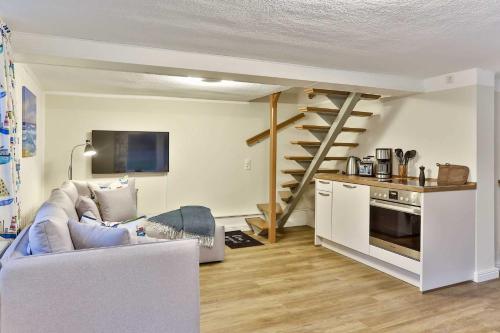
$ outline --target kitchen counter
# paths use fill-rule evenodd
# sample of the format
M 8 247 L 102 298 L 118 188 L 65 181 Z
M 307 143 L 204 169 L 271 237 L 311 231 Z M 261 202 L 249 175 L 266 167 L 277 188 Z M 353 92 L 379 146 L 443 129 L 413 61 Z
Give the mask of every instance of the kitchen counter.
M 440 192 L 451 191 L 474 190 L 476 189 L 476 182 L 469 182 L 463 185 L 454 185 L 438 184 L 437 179 L 427 179 L 424 187 L 418 185 L 418 178 L 413 177 L 401 178 L 394 176 L 390 180 L 380 181 L 374 177 L 366 177 L 337 174 L 330 174 L 320 173 L 315 176 L 315 179 L 334 181 L 363 185 L 374 186 L 385 188 L 410 191 L 423 193 L 426 192 Z

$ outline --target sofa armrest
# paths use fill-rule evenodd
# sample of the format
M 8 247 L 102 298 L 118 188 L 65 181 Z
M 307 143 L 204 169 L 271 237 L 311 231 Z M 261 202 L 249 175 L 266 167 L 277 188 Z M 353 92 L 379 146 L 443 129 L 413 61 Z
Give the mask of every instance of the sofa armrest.
M 68 252 L 55 254 L 24 257 L 7 261 L 0 271 L 0 292 L 1 298 L 1 333 L 47 332 L 199 332 L 200 315 L 199 304 L 199 252 L 196 240 L 182 240 Z

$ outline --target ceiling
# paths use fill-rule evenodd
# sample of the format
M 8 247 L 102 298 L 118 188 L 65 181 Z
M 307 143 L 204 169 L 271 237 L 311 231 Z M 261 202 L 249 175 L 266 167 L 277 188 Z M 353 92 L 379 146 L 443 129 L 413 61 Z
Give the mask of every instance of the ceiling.
M 0 2 L 0 13 L 14 31 L 47 34 L 117 43 L 284 62 L 322 67 L 404 75 L 422 78 L 475 67 L 499 71 L 500 67 L 500 2 L 495 0 L 416 0 L 412 1 L 384 0 L 265 0 L 258 1 L 206 0 L 177 1 L 137 0 L 18 0 Z
M 49 65 L 29 64 L 29 68 L 35 75 L 44 89 L 50 92 L 70 92 L 104 94 L 159 96 L 218 100 L 237 101 L 251 101 L 278 91 L 287 90 L 287 87 L 272 85 L 231 81 L 206 82 L 200 78 L 134 73 Z

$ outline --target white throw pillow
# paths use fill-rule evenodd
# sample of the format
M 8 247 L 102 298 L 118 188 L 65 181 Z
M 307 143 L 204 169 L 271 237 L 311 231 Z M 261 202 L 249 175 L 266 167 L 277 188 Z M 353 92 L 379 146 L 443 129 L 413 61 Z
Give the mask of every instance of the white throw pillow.
M 131 193 L 128 188 L 118 188 L 120 189 L 108 190 L 96 190 L 95 193 L 99 204 L 100 214 L 103 221 L 116 222 L 123 222 L 137 217 L 137 210 Z
M 76 204 L 76 209 L 79 217 L 81 218 L 83 214 L 89 211 L 92 212 L 93 216 L 97 219 L 101 220 L 101 217 L 97 205 L 91 198 L 83 196 L 80 196 Z
M 121 228 L 111 228 L 99 226 L 98 224 L 91 224 L 78 222 L 77 220 L 71 219 L 69 222 L 69 227 L 71 238 L 76 249 L 83 249 L 105 247 L 127 245 L 136 243 L 127 229 Z
M 96 191 L 113 190 L 123 188 L 128 188 L 132 196 L 135 205 L 137 202 L 137 193 L 135 183 L 135 178 L 124 177 L 117 180 L 108 182 L 104 182 L 88 183 L 90 189 L 92 193 L 92 197 L 96 203 L 99 203 L 98 199 L 96 195 Z
M 35 220 L 29 230 L 29 245 L 32 254 L 39 254 L 61 252 L 74 250 L 74 248 L 69 231 L 67 214 L 63 210 L 63 209 L 51 203 L 46 202 L 41 207 L 37 213 Z

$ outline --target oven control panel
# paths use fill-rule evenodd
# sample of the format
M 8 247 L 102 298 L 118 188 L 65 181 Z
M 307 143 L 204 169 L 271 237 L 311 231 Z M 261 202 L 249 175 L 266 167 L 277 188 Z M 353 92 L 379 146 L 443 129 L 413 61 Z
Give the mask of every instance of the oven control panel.
M 421 206 L 421 193 L 417 192 L 408 191 L 400 190 L 396 190 L 385 188 L 375 187 L 371 186 L 370 189 L 370 198 L 377 199 L 400 203 L 415 206 Z

